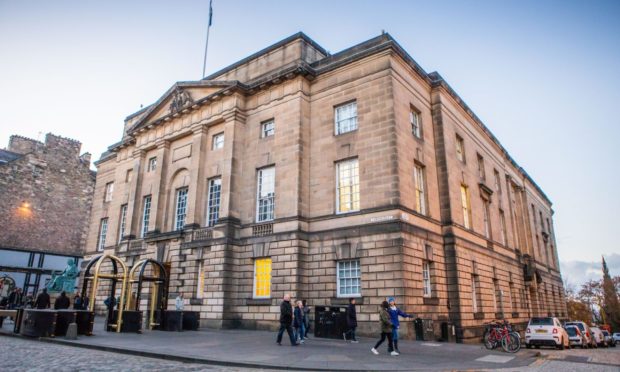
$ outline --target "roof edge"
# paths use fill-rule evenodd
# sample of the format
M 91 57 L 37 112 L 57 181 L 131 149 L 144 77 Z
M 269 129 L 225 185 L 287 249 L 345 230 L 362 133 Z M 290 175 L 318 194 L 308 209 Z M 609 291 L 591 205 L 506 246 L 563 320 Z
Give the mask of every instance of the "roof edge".
M 291 42 L 296 39 L 302 39 L 326 56 L 330 55 L 324 48 L 304 33 L 300 31 L 275 43 L 252 54 L 207 76 L 200 80 L 211 80 L 216 77 L 232 70 L 248 62 Z

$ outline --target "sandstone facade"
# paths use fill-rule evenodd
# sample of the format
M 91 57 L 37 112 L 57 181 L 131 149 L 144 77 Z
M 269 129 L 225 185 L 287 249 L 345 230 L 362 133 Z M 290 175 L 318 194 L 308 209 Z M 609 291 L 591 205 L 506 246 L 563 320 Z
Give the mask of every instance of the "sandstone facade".
M 300 32 L 199 81 L 177 83 L 154 104 L 126 118 L 123 138 L 97 161 L 98 172 L 87 244 L 88 256 L 105 251 L 124 257 L 130 265 L 141 258 L 157 258 L 170 268 L 170 305 L 179 291 L 190 299 L 188 308 L 201 312 L 204 325 L 219 327 L 274 328 L 277 323 L 280 298 L 286 293 L 308 300 L 310 306 L 343 305 L 352 296 L 358 297 L 360 333 L 376 334 L 379 302 L 393 295 L 403 309 L 423 319 L 432 319 L 439 338 L 441 322 L 453 322 L 460 340 L 479 336 L 484 322 L 501 316 L 521 324 L 533 315 L 566 313 L 553 229 L 551 202 L 438 73 L 426 73 L 387 33 L 333 55 Z M 413 323 L 405 320 L 402 333 L 412 338 Z M 268 282 L 268 295 L 258 289 Z M 219 185 L 216 209 L 213 196 Z

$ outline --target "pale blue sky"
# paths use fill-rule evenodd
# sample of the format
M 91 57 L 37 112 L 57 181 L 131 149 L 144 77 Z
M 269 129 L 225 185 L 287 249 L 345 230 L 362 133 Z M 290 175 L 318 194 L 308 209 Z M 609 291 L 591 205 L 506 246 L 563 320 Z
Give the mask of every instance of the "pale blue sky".
M 587 275 L 587 262 L 600 262 L 601 255 L 620 254 L 614 231 L 620 206 L 618 152 L 613 150 L 620 136 L 619 116 L 616 111 L 620 101 L 620 1 L 311 1 L 253 1 L 215 0 L 207 67 L 208 74 L 300 30 L 333 53 L 374 36 L 386 29 L 426 70 L 440 72 L 554 202 L 556 235 L 565 278 L 578 283 Z M 175 81 L 200 79 L 209 1 L 0 1 L 0 147 L 5 147 L 12 133 L 36 138 L 40 133 L 51 132 L 82 141 L 84 151 L 93 152 L 95 160 L 107 146 L 121 139 L 123 117 L 158 99 Z M 610 257 L 612 274 L 620 275 L 620 256 Z

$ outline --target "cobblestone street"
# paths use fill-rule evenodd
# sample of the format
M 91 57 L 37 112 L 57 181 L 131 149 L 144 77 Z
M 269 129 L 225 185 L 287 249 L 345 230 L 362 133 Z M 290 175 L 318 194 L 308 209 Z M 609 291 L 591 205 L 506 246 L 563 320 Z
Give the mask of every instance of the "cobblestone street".
M 146 371 L 176 371 L 180 372 L 191 371 L 238 372 L 252 371 L 253 369 L 213 366 L 198 364 L 193 364 L 108 352 L 54 344 L 12 337 L 0 337 L 0 370 L 5 371 Z

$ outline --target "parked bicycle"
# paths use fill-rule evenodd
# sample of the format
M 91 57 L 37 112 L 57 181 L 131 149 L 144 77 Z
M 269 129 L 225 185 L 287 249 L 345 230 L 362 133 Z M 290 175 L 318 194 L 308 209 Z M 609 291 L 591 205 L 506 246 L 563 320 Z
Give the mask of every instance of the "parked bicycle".
M 521 346 L 519 333 L 513 331 L 510 323 L 506 320 L 502 321 L 494 321 L 487 323 L 484 336 L 484 344 L 487 349 L 496 349 L 500 344 L 505 352 L 514 353 L 520 350 Z

